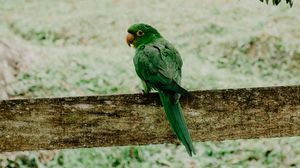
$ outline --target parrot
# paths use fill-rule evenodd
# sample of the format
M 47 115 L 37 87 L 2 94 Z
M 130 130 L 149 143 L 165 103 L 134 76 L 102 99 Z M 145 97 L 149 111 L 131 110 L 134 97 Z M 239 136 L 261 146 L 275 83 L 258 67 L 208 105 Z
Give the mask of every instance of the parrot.
M 181 82 L 182 70 L 183 61 L 179 53 L 172 44 L 162 37 L 158 30 L 147 24 L 141 23 L 137 23 L 130 26 L 127 31 L 128 33 L 126 38 L 127 44 L 131 47 L 135 48 L 135 55 L 133 59 L 135 70 L 138 76 L 142 80 L 143 92 L 144 94 L 148 94 L 152 89 L 158 91 L 159 96 L 171 128 L 177 137 L 185 147 L 190 157 L 191 156 L 196 154 L 196 151 L 193 145 L 187 126 L 179 100 L 181 95 L 187 95 L 189 94 L 187 90 L 180 86 Z

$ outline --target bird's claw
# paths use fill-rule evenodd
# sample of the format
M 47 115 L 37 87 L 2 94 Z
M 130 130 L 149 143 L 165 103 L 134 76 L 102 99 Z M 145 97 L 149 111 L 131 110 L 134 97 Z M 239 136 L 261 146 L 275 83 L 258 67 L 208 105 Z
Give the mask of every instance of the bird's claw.
M 142 95 L 145 96 L 149 95 L 149 92 L 148 92 L 144 90 L 142 90 Z

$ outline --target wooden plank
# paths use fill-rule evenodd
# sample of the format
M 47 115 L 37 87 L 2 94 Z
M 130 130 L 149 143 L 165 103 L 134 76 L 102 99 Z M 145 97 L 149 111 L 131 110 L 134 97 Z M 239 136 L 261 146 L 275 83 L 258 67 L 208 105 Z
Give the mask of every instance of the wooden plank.
M 98 96 L 57 98 L 26 99 L 12 100 L 4 100 L 0 101 L 0 152 L 11 151 L 89 147 L 97 147 L 152 144 L 167 143 L 175 143 L 177 141 L 171 131 L 160 103 L 158 95 L 156 93 L 145 96 L 140 94 L 133 94 Z M 264 138 L 290 136 L 300 136 L 300 86 L 290 86 L 288 87 L 277 87 L 242 89 L 215 90 L 203 91 L 195 91 L 191 92 L 191 96 L 183 96 L 181 99 L 190 132 L 194 141 L 220 140 L 231 139 L 243 139 L 265 137 Z

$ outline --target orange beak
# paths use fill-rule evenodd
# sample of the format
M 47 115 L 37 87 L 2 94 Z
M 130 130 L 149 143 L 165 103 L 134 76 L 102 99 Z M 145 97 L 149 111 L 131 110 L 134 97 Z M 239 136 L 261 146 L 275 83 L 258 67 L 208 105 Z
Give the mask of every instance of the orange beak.
M 135 39 L 134 35 L 133 35 L 130 33 L 129 32 L 126 38 L 126 41 L 129 46 L 129 47 L 133 46 L 133 43 Z

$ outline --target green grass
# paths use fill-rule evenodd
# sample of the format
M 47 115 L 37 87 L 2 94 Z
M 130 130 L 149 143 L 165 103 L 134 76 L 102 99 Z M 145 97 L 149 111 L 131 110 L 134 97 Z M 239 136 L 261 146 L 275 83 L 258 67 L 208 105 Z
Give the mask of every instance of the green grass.
M 26 1 L 10 1 L 0 0 L 0 36 L 10 39 L 19 39 L 25 47 L 30 48 L 35 54 L 35 61 L 18 75 L 18 81 L 13 85 L 15 96 L 30 97 L 45 97 L 124 93 L 133 93 L 141 91 L 141 84 L 134 70 L 132 60 L 135 51 L 127 46 L 125 42 L 126 31 L 129 25 L 136 22 L 146 22 L 158 28 L 164 37 L 174 44 L 181 54 L 183 59 L 183 86 L 189 90 L 268 86 L 281 85 L 293 85 L 300 84 L 300 8 L 296 3 L 292 9 L 283 4 L 277 7 L 269 6 L 257 1 L 249 1 L 223 0 L 213 2 L 208 0 L 200 1 L 167 0 L 169 1 L 149 0 L 135 1 L 131 0 L 95 1 L 91 0 L 83 1 L 75 1 L 71 0 L 63 1 L 40 1 L 36 0 Z M 55 154 L 53 159 L 45 163 L 41 161 L 39 152 L 13 154 L 17 156 L 25 156 L 6 160 L 11 167 L 74 167 L 227 167 L 300 167 L 300 138 L 288 138 L 253 140 L 243 140 L 216 142 L 200 142 L 194 143 L 199 153 L 194 158 L 189 158 L 182 146 L 168 145 L 153 145 L 137 147 L 120 147 L 66 150 L 62 150 Z

